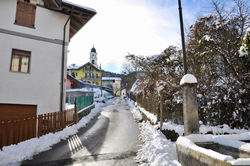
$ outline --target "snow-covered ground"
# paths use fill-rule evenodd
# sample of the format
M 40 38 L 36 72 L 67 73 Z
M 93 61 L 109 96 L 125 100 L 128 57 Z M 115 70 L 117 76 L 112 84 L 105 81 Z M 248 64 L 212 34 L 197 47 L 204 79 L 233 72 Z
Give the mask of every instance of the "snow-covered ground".
M 201 124 L 200 125 L 199 129 L 201 134 L 205 134 L 209 132 L 210 132 L 215 135 L 218 134 L 222 134 L 226 133 L 231 134 L 238 134 L 248 132 L 250 132 L 250 130 L 242 129 L 233 129 L 228 126 L 229 125 L 223 124 L 225 125 L 212 126 Z M 184 134 L 184 125 L 174 124 L 176 123 L 170 122 L 164 122 L 162 128 L 165 130 L 173 130 L 181 136 Z
M 166 139 L 166 138 L 158 129 L 160 124 L 152 125 L 148 122 L 143 122 L 139 124 L 141 132 L 141 137 L 144 143 L 142 149 L 138 152 L 137 157 L 138 162 L 143 166 L 165 165 L 167 166 L 178 165 L 182 165 L 177 161 L 176 154 L 176 143 Z M 209 139 L 215 142 L 228 145 L 229 144 L 233 147 L 238 147 L 242 148 L 249 150 L 250 143 L 242 145 L 242 142 L 236 140 L 244 140 L 250 138 L 250 130 L 242 129 L 232 129 L 226 124 L 222 125 L 214 126 L 205 125 L 200 122 L 200 132 L 201 137 L 207 141 Z M 128 100 L 128 103 L 135 119 L 139 121 L 142 119 L 141 113 L 144 113 L 151 122 L 155 123 L 156 116 L 143 108 L 140 107 L 133 102 Z M 163 129 L 168 130 L 173 130 L 181 136 L 183 135 L 184 131 L 184 126 L 170 122 L 163 122 Z M 219 157 L 227 160 L 231 160 L 230 162 L 233 164 L 244 164 L 250 161 L 249 159 L 242 159 L 232 160 L 232 156 L 227 156 L 220 154 Z M 229 135 L 218 136 L 208 135 L 202 135 L 209 132 L 213 133 L 214 135 L 228 133 Z M 235 145 L 231 145 L 233 141 L 222 142 L 226 140 L 221 137 L 228 139 L 228 138 L 233 139 Z M 213 152 L 208 154 L 219 156 L 217 152 Z M 200 139 L 198 140 L 201 141 L 200 137 L 193 136 L 192 138 Z M 196 147 L 194 144 L 189 141 L 187 145 L 189 144 Z M 179 141 L 185 137 L 179 137 Z M 203 151 L 206 151 L 206 149 L 202 148 Z M 200 147 L 197 146 L 199 150 Z
M 152 125 L 148 122 L 143 122 L 139 124 L 139 125 L 141 133 L 140 135 L 142 140 L 144 143 L 142 147 L 138 152 L 136 158 L 140 165 L 143 166 L 181 166 L 181 164 L 177 161 L 176 152 L 176 147 L 175 142 L 172 142 L 165 137 L 158 129 L 158 125 Z M 131 112 L 132 112 L 135 119 L 139 121 L 142 119 L 142 115 L 138 109 L 138 105 L 136 108 L 132 101 L 127 101 L 130 107 Z M 154 114 L 146 114 L 150 116 Z
M 250 132 L 250 129 L 233 129 L 231 128 L 227 125 L 226 124 L 214 126 L 205 125 L 200 122 L 200 132 L 201 134 L 205 134 L 209 132 L 213 133 L 214 135 L 219 134 L 225 134 L 223 133 L 232 134 L 238 134 L 248 132 Z M 162 130 L 173 130 L 181 136 L 184 134 L 184 125 L 176 124 L 172 122 L 168 121 L 169 122 L 163 122 Z M 137 106 L 138 111 L 139 110 L 146 115 L 148 119 L 155 124 L 157 121 L 157 116 L 149 112 L 143 108 L 139 106 Z
M 100 108 L 112 103 L 115 100 L 113 99 L 106 101 L 106 103 L 95 103 L 95 108 L 91 110 L 90 114 L 84 117 L 76 124 L 69 127 L 67 127 L 61 131 L 54 133 L 50 133 L 39 138 L 35 138 L 25 141 L 21 142 L 16 145 L 12 145 L 4 147 L 2 151 L 0 151 L 0 164 L 1 166 L 10 165 L 20 165 L 20 162 L 24 160 L 30 159 L 35 155 L 41 152 L 51 149 L 51 146 L 61 141 L 66 139 L 70 136 L 76 134 L 80 128 L 84 127 L 102 110 Z
M 176 151 L 176 147 L 175 142 L 172 142 L 165 137 L 159 130 L 156 129 L 159 127 L 151 125 L 149 122 L 143 122 L 140 124 L 141 136 L 141 137 L 144 143 L 142 149 L 139 150 L 137 154 L 137 159 L 141 166 L 181 166 L 181 165 L 177 160 Z

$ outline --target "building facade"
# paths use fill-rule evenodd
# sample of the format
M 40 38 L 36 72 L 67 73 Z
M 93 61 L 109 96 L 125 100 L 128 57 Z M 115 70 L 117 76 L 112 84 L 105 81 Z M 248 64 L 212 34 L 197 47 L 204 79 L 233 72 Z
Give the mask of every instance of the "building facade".
M 113 89 L 113 94 L 117 96 L 120 96 L 121 94 L 121 80 L 122 82 L 121 78 L 117 77 L 102 77 L 102 86 L 105 87 Z
M 102 77 L 100 69 L 99 69 L 94 65 L 88 62 L 88 63 L 85 64 L 75 69 L 70 69 L 70 72 L 73 77 L 84 82 L 85 82 L 97 85 L 101 85 L 101 79 Z
M 75 66 L 75 65 L 68 67 L 68 74 L 72 75 L 75 78 L 84 82 L 92 83 L 93 84 L 97 85 L 101 85 L 102 77 L 102 73 L 100 68 L 98 67 L 97 62 L 97 56 L 96 49 L 93 47 L 91 50 L 89 60 L 89 62 L 81 66 Z
M 65 97 L 66 71 L 66 55 L 64 56 L 63 51 L 66 52 L 70 38 L 96 14 L 96 12 L 87 8 L 81 7 L 63 0 L 0 0 L 0 48 L 1 52 L 0 69 L 0 73 L 2 80 L 0 83 L 0 113 L 2 116 L 4 111 L 13 110 L 20 110 L 26 106 L 32 108 L 38 114 L 59 111 L 62 104 L 63 103 L 61 99 Z M 81 13 L 84 13 L 89 16 L 84 20 Z M 74 16 L 70 17 L 68 16 L 74 11 Z

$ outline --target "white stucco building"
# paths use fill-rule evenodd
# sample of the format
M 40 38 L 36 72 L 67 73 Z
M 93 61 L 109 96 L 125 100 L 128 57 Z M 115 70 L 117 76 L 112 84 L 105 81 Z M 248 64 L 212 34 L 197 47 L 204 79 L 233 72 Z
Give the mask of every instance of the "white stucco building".
M 37 115 L 39 114 L 58 111 L 64 108 L 66 67 L 67 46 L 71 38 L 96 14 L 95 10 L 69 2 L 66 0 L 0 0 L 0 48 L 1 52 L 0 69 L 0 74 L 1 78 L 0 85 L 0 112 L 1 116 L 8 111 L 18 112 L 28 110 L 35 111 Z
M 113 94 L 117 96 L 120 96 L 121 94 L 121 78 L 119 77 L 102 77 L 102 86 L 105 87 L 112 88 L 113 90 Z

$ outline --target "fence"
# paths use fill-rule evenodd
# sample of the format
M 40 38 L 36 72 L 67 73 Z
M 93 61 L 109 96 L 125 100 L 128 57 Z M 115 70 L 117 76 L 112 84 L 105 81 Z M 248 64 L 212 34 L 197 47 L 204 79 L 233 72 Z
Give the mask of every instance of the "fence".
M 94 98 L 94 92 L 90 91 L 83 91 L 79 89 L 70 89 L 72 90 L 67 90 L 66 93 L 66 103 L 75 104 L 76 104 L 76 107 L 78 111 L 81 110 L 86 107 L 92 104 L 93 104 Z
M 138 105 L 144 108 L 148 111 L 156 115 L 158 120 L 160 120 L 160 101 L 158 96 L 152 94 L 148 94 L 143 96 L 143 93 L 139 93 L 134 96 L 132 95 L 129 96 L 136 101 Z M 162 118 L 165 119 L 170 120 L 174 122 L 179 124 L 183 124 L 183 116 L 182 107 L 182 103 L 179 103 L 175 102 L 175 104 L 171 104 L 167 103 L 168 98 L 163 98 L 163 107 L 162 105 L 163 111 Z
M 1 120 L 0 123 L 0 148 L 1 150 L 3 146 L 7 146 L 12 144 L 16 144 L 22 141 L 24 141 L 35 137 L 39 137 L 48 133 L 53 132 L 59 131 L 66 127 L 74 124 L 77 123 L 78 118 L 77 115 L 77 110 L 73 108 L 74 109 L 67 110 L 60 112 L 56 112 L 39 115 L 36 117 L 30 117 L 21 119 L 11 120 Z
M 75 96 L 75 101 L 77 110 L 80 110 L 92 104 L 93 104 L 93 96 L 77 96 L 76 98 Z

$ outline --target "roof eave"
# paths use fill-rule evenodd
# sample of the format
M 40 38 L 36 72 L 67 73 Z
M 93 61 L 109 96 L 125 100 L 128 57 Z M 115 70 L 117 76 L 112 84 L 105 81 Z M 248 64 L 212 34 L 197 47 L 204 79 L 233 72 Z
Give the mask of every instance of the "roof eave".
M 66 3 L 61 0 L 43 0 L 46 8 L 58 11 L 71 16 L 70 25 L 70 39 L 89 21 L 96 13 L 96 11 L 92 9 L 93 10 L 91 10 L 87 8 L 82 8 L 78 6 L 68 3 Z

